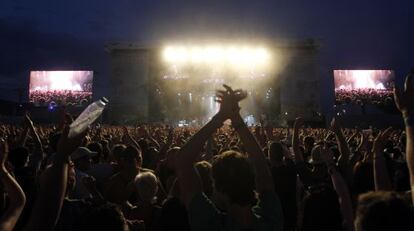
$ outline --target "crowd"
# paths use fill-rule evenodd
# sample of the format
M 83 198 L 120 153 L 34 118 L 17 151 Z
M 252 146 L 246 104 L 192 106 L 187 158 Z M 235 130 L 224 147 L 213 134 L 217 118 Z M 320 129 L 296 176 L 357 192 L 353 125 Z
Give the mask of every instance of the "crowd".
M 393 93 L 391 90 L 371 89 L 355 89 L 351 90 L 345 89 L 336 89 L 335 92 L 336 105 L 347 105 L 351 104 L 356 105 L 375 105 L 381 107 L 394 107 L 393 97 Z
M 227 86 L 216 94 L 221 108 L 203 128 L 183 127 L 175 128 L 165 125 L 146 125 L 130 127 L 108 126 L 95 127 L 84 133 L 70 138 L 68 134 L 71 117 L 66 115 L 59 125 L 49 126 L 34 125 L 28 115 L 22 126 L 2 125 L 0 155 L 1 207 L 0 230 L 288 230 L 356 230 L 360 231 L 383 230 L 414 230 L 412 202 L 414 181 L 414 137 L 413 130 L 414 88 L 411 75 L 407 80 L 406 89 L 396 93 L 396 104 L 405 119 L 405 131 L 397 128 L 363 130 L 342 128 L 338 119 L 333 119 L 329 129 L 305 128 L 303 119 L 297 118 L 293 128 L 247 127 L 239 113 L 239 102 L 248 95 L 242 90 L 234 90 Z
M 30 102 L 38 106 L 47 106 L 52 103 L 54 103 L 57 105 L 65 105 L 69 106 L 86 105 L 91 102 L 92 98 L 92 92 L 81 91 L 61 90 L 51 90 L 47 91 L 35 90 L 34 91 L 30 91 L 29 96 Z

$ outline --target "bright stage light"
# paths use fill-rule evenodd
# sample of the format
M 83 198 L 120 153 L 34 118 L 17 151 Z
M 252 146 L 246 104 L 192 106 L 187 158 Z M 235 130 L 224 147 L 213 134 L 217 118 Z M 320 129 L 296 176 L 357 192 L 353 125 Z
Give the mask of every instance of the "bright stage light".
M 375 83 L 373 79 L 373 75 L 372 75 L 374 71 L 368 70 L 355 70 L 353 73 L 352 77 L 354 80 L 355 84 L 355 88 L 371 88 L 375 89 Z
M 73 72 L 69 71 L 49 71 L 49 76 L 51 84 L 50 86 L 50 90 L 65 90 L 82 91 L 82 90 L 81 86 L 73 81 Z
M 268 64 L 271 57 L 270 51 L 262 47 L 238 46 L 221 46 L 211 45 L 209 46 L 172 46 L 166 47 L 163 51 L 163 58 L 165 62 L 172 64 L 198 64 L 202 63 L 207 64 L 227 64 L 239 66 L 241 65 L 256 66 L 264 65 Z
M 174 63 L 174 62 L 178 63 L 182 63 L 187 61 L 189 57 L 189 53 L 188 50 L 184 47 L 169 47 L 164 50 L 164 54 L 163 54 L 165 61 Z

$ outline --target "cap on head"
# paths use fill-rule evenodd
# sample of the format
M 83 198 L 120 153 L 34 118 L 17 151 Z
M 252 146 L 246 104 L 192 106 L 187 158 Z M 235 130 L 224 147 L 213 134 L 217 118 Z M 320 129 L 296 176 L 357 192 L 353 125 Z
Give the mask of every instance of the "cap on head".
M 76 151 L 71 154 L 71 159 L 74 160 L 75 160 L 88 156 L 88 157 L 92 157 L 96 155 L 97 153 L 98 152 L 94 152 L 85 147 L 79 147 Z

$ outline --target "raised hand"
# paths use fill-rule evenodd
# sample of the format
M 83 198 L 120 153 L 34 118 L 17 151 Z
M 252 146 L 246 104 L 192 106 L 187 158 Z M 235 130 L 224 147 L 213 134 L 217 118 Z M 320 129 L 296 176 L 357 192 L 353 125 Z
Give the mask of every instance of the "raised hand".
M 321 148 L 321 155 L 324 162 L 329 168 L 329 166 L 333 166 L 335 165 L 334 156 L 332 152 L 326 144 L 322 147 Z
M 375 189 L 377 191 L 382 191 L 380 190 L 388 191 L 392 190 L 392 186 L 391 181 L 387 173 L 387 169 L 383 153 L 385 144 L 391 133 L 392 129 L 393 128 L 389 128 L 384 131 L 380 132 L 377 136 L 374 141 L 372 150 L 373 160 L 374 179 Z
M 216 93 L 216 102 L 220 103 L 220 108 L 218 114 L 219 115 L 223 116 L 225 118 L 229 118 L 238 113 L 240 109 L 239 105 L 238 104 L 239 102 L 247 97 L 247 92 L 240 89 L 236 90 L 234 90 L 230 87 L 224 84 L 223 87 L 227 90 L 218 90 Z
M 145 137 L 149 137 L 150 135 L 149 130 L 150 129 L 146 126 L 143 127 L 143 132 Z
M 33 127 L 33 122 L 28 114 L 26 114 L 24 120 L 24 122 L 25 126 L 29 127 Z
M 4 191 L 8 197 L 8 205 L 6 209 L 2 213 L 0 219 L 0 230 L 12 231 L 24 207 L 25 203 L 25 195 L 17 182 L 8 172 L 6 166 L 6 162 L 8 154 L 8 147 L 7 142 L 1 139 L 0 144 L 0 162 L 1 166 L 0 171 L 0 182 Z
M 405 120 L 406 140 L 406 158 L 408 167 L 410 174 L 412 193 L 412 200 L 414 204 L 414 180 L 413 182 L 414 176 L 414 141 L 413 120 L 413 116 L 409 114 L 413 113 L 414 107 L 414 88 L 413 84 L 414 72 L 413 70 L 406 78 L 405 82 L 405 86 L 404 93 L 397 89 L 394 89 L 394 94 L 395 102 L 397 107 L 402 113 Z
M 173 143 L 174 137 L 174 130 L 173 128 L 169 128 L 167 138 L 167 144 L 171 145 Z
M 332 184 L 338 196 L 338 200 L 343 218 L 344 223 L 346 227 L 353 227 L 354 218 L 351 199 L 348 187 L 344 179 L 340 173 L 336 170 L 335 165 L 336 165 L 334 160 L 332 151 L 328 147 L 326 143 L 321 148 L 321 153 L 322 158 L 326 165 L 329 173 L 331 177 Z M 353 230 L 352 228 L 347 230 Z
M 330 125 L 330 130 L 336 133 L 336 132 L 340 131 L 341 127 L 339 121 L 337 120 L 339 119 L 334 117 L 331 122 Z
M 7 172 L 6 164 L 8 153 L 8 145 L 6 140 L 1 139 L 0 144 L 0 165 L 1 169 L 0 170 L 3 171 Z
M 402 112 L 404 116 L 408 116 L 414 109 L 414 87 L 413 85 L 414 71 L 413 71 L 408 74 L 406 78 L 405 83 L 404 91 L 399 90 L 401 89 L 394 88 L 394 96 L 396 107 Z
M 124 133 L 125 134 L 129 134 L 129 131 L 127 127 L 125 126 L 123 126 L 122 129 Z
M 304 121 L 301 117 L 297 117 L 295 120 L 294 124 L 294 128 L 298 129 L 304 126 Z
M 192 198 L 198 193 L 202 193 L 202 186 L 198 175 L 194 168 L 194 163 L 199 160 L 200 154 L 205 143 L 223 124 L 223 122 L 227 119 L 240 117 L 239 112 L 240 108 L 239 107 L 238 102 L 246 97 L 246 93 L 241 90 L 234 91 L 230 86 L 223 85 L 226 90 L 217 91 L 216 96 L 217 96 L 216 101 L 220 103 L 220 108 L 218 113 L 183 145 L 175 159 L 176 166 L 176 170 L 178 178 L 178 182 L 181 189 L 186 189 L 180 191 L 180 197 L 184 204 L 189 207 Z
M 63 155 L 62 157 L 66 158 L 70 156 L 80 145 L 88 130 L 74 137 L 70 138 L 68 136 L 69 131 L 69 127 L 67 124 L 64 129 L 62 134 L 58 142 L 57 147 L 57 153 Z
M 369 134 L 365 133 L 364 131 L 363 133 L 362 131 L 361 136 L 359 143 L 358 150 L 364 151 L 368 150 L 369 142 L 368 143 L 369 139 Z
M 142 138 L 146 138 L 147 134 L 145 127 L 142 125 L 136 128 L 138 137 Z
M 371 150 L 375 153 L 379 153 L 383 152 L 385 144 L 391 133 L 392 129 L 391 126 L 384 131 L 380 132 L 375 139 L 373 145 L 373 150 Z
M 267 138 L 268 141 L 278 141 L 276 142 L 280 141 L 281 133 L 282 132 L 277 132 L 277 134 L 275 137 L 273 134 L 273 128 L 270 126 L 266 126 L 265 129 L 265 134 Z

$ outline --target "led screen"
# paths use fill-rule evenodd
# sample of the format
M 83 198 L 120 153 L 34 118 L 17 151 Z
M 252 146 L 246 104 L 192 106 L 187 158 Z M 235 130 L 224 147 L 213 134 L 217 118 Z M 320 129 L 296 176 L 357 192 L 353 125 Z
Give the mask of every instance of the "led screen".
M 89 103 L 92 98 L 93 71 L 30 71 L 29 101 L 39 106 L 52 104 L 61 105 L 83 105 Z

